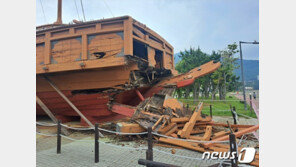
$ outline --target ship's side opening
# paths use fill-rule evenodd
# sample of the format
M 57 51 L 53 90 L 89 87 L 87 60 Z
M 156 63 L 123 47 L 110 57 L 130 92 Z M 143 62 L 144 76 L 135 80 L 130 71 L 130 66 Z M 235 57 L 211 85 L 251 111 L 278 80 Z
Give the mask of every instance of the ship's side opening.
M 156 63 L 155 68 L 163 68 L 163 52 L 159 50 L 155 50 L 155 59 Z
M 144 44 L 135 40 L 133 42 L 133 55 L 140 58 L 148 61 L 148 57 L 147 46 Z

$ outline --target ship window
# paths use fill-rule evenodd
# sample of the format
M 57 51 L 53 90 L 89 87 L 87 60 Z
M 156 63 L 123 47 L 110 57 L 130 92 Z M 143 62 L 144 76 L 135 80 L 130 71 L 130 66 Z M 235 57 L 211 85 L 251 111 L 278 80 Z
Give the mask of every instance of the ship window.
M 148 60 L 147 46 L 146 45 L 142 43 L 137 41 L 133 41 L 133 55 L 143 59 Z
M 155 67 L 158 68 L 163 68 L 163 52 L 158 50 L 156 50 L 155 53 L 155 59 L 156 63 Z

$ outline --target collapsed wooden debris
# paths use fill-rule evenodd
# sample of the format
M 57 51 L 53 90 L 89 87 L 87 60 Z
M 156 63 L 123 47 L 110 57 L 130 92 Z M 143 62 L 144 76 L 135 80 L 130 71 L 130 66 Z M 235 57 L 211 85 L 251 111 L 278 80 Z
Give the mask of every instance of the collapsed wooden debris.
M 248 134 L 259 129 L 259 125 L 246 125 L 234 124 L 232 125 L 214 122 L 211 117 L 202 113 L 203 103 L 199 103 L 197 107 L 193 111 L 183 106 L 183 104 L 176 99 L 172 98 L 172 94 L 162 93 L 163 92 L 174 92 L 169 90 L 170 88 L 166 88 L 153 96 L 144 100 L 138 105 L 136 110 L 131 119 L 131 123 L 117 123 L 117 131 L 120 132 L 130 133 L 137 132 L 143 132 L 147 131 L 148 127 L 152 127 L 154 133 L 160 134 L 161 136 L 154 135 L 154 138 L 159 142 L 173 145 L 200 152 L 208 151 L 209 152 L 228 152 L 230 148 L 229 143 L 221 143 L 221 141 L 229 141 L 229 135 L 232 131 L 237 138 L 241 138 L 244 134 Z M 257 153 L 254 159 L 249 165 L 259 166 L 259 153 Z M 243 147 L 238 147 L 239 152 Z

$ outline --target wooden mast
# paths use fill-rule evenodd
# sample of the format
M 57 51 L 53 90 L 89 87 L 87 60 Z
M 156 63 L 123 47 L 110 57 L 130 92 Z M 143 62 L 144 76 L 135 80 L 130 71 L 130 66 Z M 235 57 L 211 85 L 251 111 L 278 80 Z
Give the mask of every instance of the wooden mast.
M 58 0 L 58 4 L 57 17 L 57 21 L 53 24 L 62 24 L 62 0 Z

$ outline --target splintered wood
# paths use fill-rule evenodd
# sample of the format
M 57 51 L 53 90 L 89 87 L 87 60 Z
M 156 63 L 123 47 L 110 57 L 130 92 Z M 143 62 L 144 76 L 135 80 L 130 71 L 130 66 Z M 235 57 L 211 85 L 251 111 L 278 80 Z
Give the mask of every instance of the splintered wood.
M 154 138 L 159 142 L 182 147 L 188 149 L 200 152 L 227 152 L 231 149 L 229 143 L 221 143 L 221 141 L 229 141 L 229 134 L 232 133 L 238 138 L 242 137 L 242 135 L 253 132 L 259 129 L 259 125 L 230 125 L 223 123 L 214 122 L 211 117 L 204 114 L 202 114 L 203 104 L 202 102 L 192 111 L 184 107 L 182 103 L 168 95 L 160 93 L 146 99 L 139 104 L 136 111 L 131 120 L 134 123 L 126 124 L 120 124 L 121 132 L 140 132 L 141 129 L 143 132 L 147 131 L 148 127 L 152 127 L 153 131 L 163 136 L 160 137 L 154 134 Z M 249 165 L 259 166 L 259 153 L 256 153 L 254 160 Z M 243 148 L 238 147 L 238 152 Z M 239 131 L 234 132 L 235 128 Z M 166 88 L 167 92 L 170 88 Z M 131 130 L 134 126 L 135 130 Z M 124 128 L 125 125 L 129 127 Z M 167 136 L 169 137 L 164 137 L 163 135 Z

